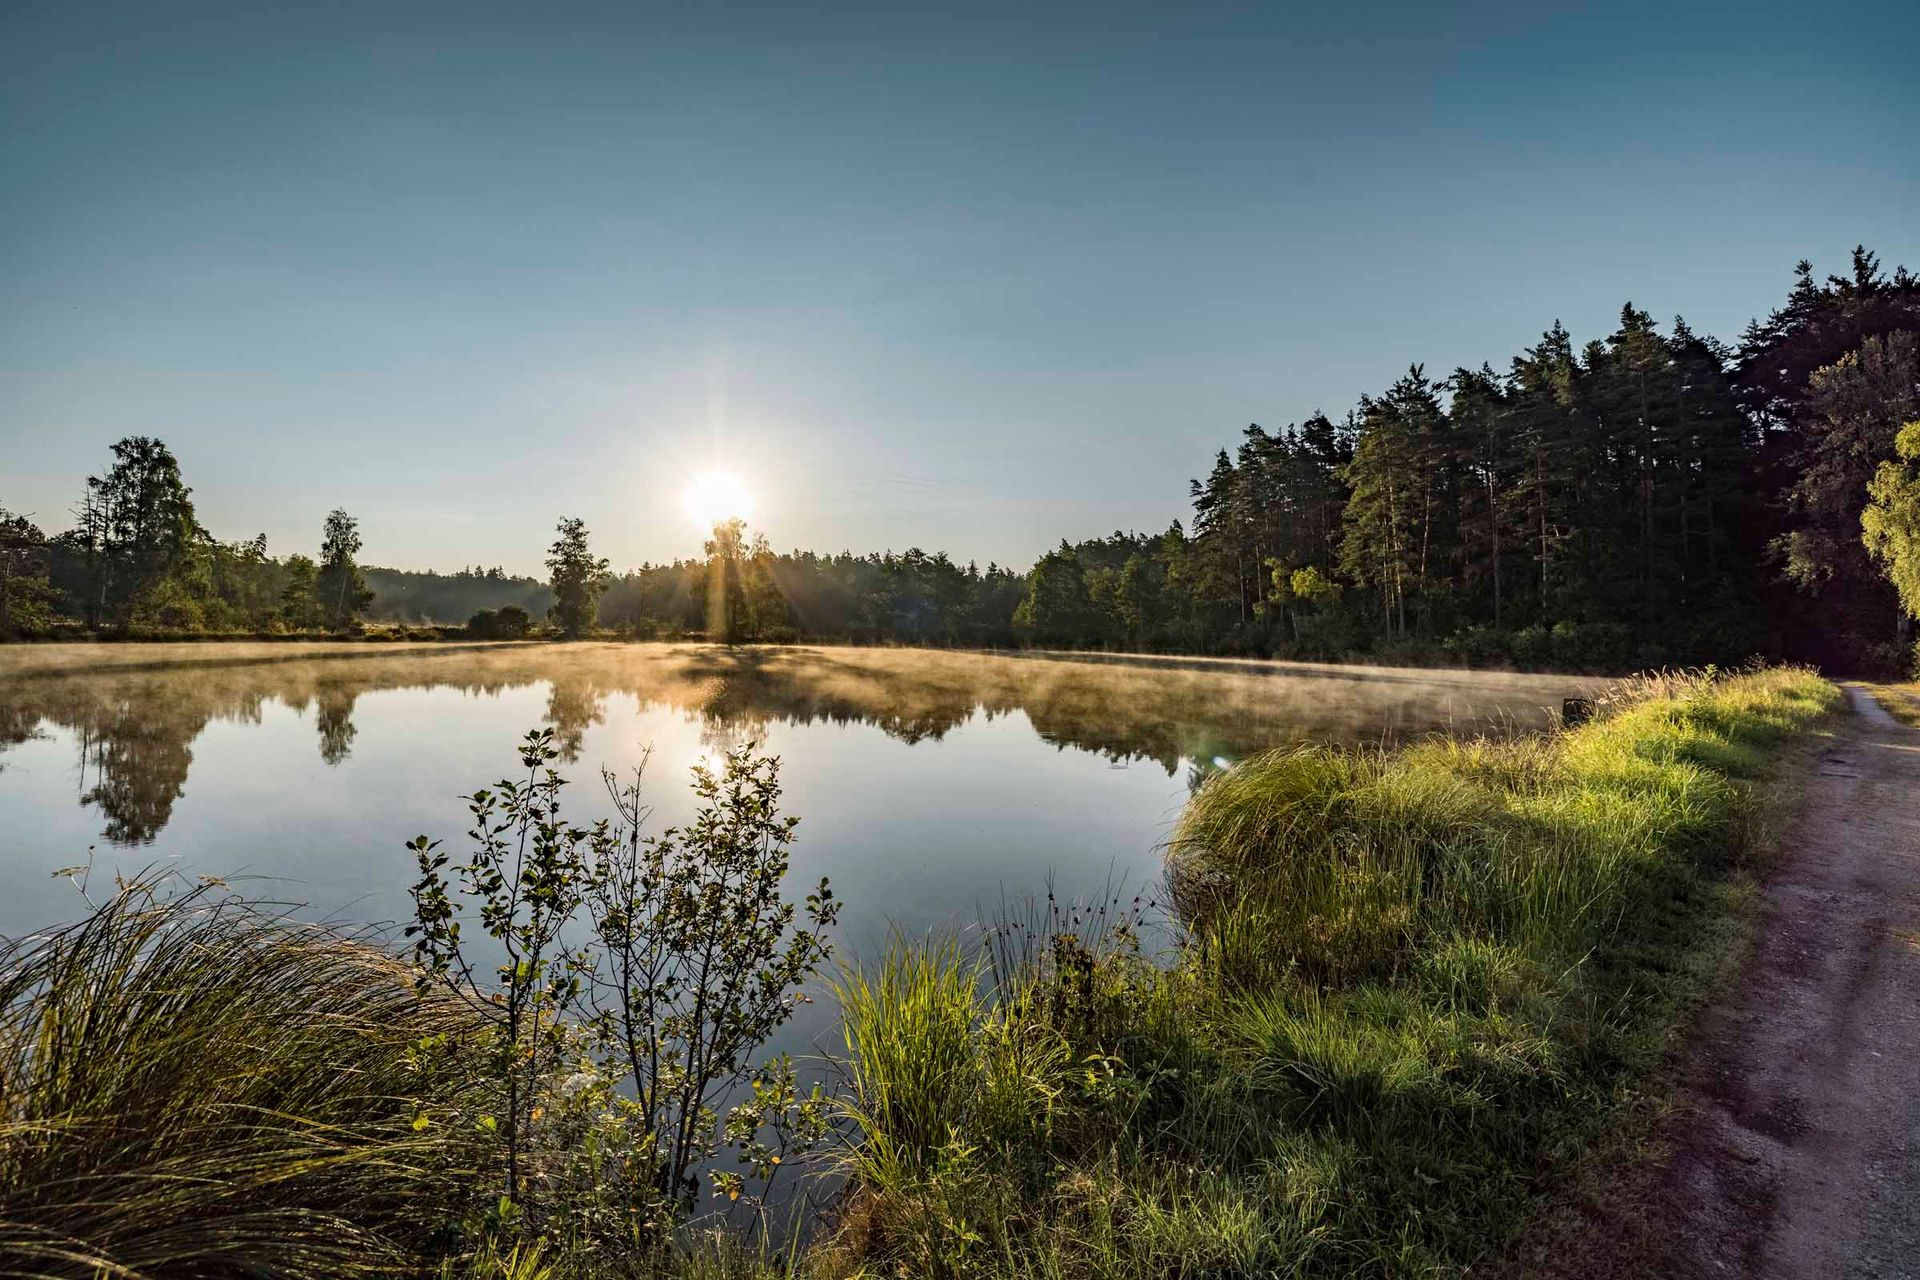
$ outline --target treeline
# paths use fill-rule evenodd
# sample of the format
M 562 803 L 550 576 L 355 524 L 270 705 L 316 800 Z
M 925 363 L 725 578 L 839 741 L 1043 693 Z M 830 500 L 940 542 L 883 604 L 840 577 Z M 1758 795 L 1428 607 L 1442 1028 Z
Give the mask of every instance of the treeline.
M 102 475 L 88 478 L 70 529 L 47 538 L 30 518 L 0 507 L 0 638 L 55 634 L 74 629 L 122 634 L 344 631 L 356 625 L 373 599 L 356 559 L 362 545 L 356 519 L 338 508 L 324 518 L 317 558 L 296 552 L 278 560 L 268 554 L 264 534 L 247 541 L 222 542 L 200 522 L 176 458 L 161 440 L 133 436 L 112 446 L 113 462 Z
M 1899 538 L 1901 466 L 1920 469 L 1920 443 L 1897 457 L 1899 426 L 1920 417 L 1920 282 L 1857 248 L 1850 274 L 1818 280 L 1803 261 L 1784 305 L 1749 327 L 1734 347 L 1628 304 L 1611 335 L 1581 344 L 1558 322 L 1498 371 L 1489 363 L 1435 377 L 1419 365 L 1336 421 L 1321 413 L 1274 431 L 1253 424 L 1191 489 L 1191 525 L 1061 544 L 1025 574 L 960 567 L 942 556 L 773 555 L 765 545 L 631 572 L 609 590 L 600 621 L 641 632 L 699 630 L 761 640 L 807 635 L 936 643 L 1117 647 L 1187 652 L 1615 669 L 1771 655 L 1816 661 L 1838 670 L 1897 669 L 1910 663 L 1909 616 L 1890 583 L 1903 569 L 1920 584 L 1920 534 Z M 722 560 L 732 576 L 728 609 L 716 615 L 709 584 Z M 1878 564 L 1861 534 L 1871 483 L 1896 496 L 1867 516 Z
M 639 567 L 611 580 L 599 605 L 600 624 L 643 636 L 697 633 L 724 639 L 776 642 L 804 639 L 1005 647 L 1021 641 L 1014 616 L 1027 588 L 1024 576 L 996 565 L 957 564 L 944 553 L 929 554 L 915 547 L 903 553 L 818 555 L 810 552 L 775 553 L 761 534 L 750 538 L 737 520 L 717 527 L 703 558 Z
M 147 635 L 350 633 L 367 620 L 461 627 L 480 619 L 487 634 L 526 634 L 531 618 L 546 618 L 557 604 L 551 583 L 478 566 L 450 574 L 360 566 L 361 538 L 357 519 L 337 508 L 323 522 L 318 555 L 270 556 L 264 534 L 245 541 L 223 542 L 201 523 L 176 458 L 160 440 L 134 436 L 113 445 L 111 466 L 87 480 L 70 529 L 48 538 L 31 518 L 0 507 L 0 639 L 83 633 Z M 503 609 L 509 621 L 503 632 L 497 619 Z
M 1024 576 L 991 564 L 985 571 L 919 550 L 871 555 L 777 554 L 735 520 L 715 529 L 702 559 L 643 566 L 616 576 L 591 551 L 583 522 L 562 519 L 543 580 L 475 566 L 450 574 L 360 566 L 358 521 L 342 510 L 327 516 L 318 555 L 269 556 L 264 535 L 242 542 L 221 542 L 200 522 L 176 458 L 161 440 L 135 436 L 113 446 L 111 467 L 87 481 L 73 528 L 48 538 L 30 518 L 0 508 L 0 639 L 85 634 L 141 635 L 349 633 L 368 621 L 414 624 L 484 638 L 518 638 L 543 632 L 576 637 L 598 629 L 639 636 L 710 636 L 730 642 L 811 639 L 956 645 L 1007 645 L 1017 640 L 1011 619 L 1026 587 Z
M 376 620 L 423 624 L 457 624 L 482 611 L 515 607 L 536 618 L 544 617 L 556 601 L 549 583 L 533 577 L 508 574 L 501 567 L 483 568 L 476 566 L 448 574 L 368 566 L 363 573 L 373 597 L 367 615 Z
M 1920 418 L 1920 282 L 1903 267 L 1889 273 L 1862 247 L 1849 274 L 1818 279 L 1803 261 L 1785 303 L 1728 345 L 1628 304 L 1612 334 L 1581 344 L 1558 322 L 1498 371 L 1491 363 L 1435 376 L 1419 365 L 1336 420 L 1320 413 L 1276 430 L 1251 425 L 1190 488 L 1192 517 L 1165 530 L 1062 543 L 1026 572 L 956 562 L 943 553 L 778 553 L 735 521 L 716 529 L 702 556 L 610 574 L 578 521 L 563 521 L 546 582 L 476 569 L 448 575 L 357 568 L 358 534 L 343 511 L 328 519 L 318 560 L 268 557 L 263 539 L 222 544 L 198 524 L 172 457 L 157 440 L 123 440 L 107 475 L 89 480 L 75 528 L 48 540 L 27 520 L 0 510 L 0 635 L 56 628 L 206 630 L 341 629 L 363 617 L 469 626 L 474 635 L 523 635 L 546 619 L 560 634 L 701 635 L 731 642 L 806 639 L 960 645 L 1028 645 L 1605 669 L 1768 656 L 1815 661 L 1835 670 L 1890 670 L 1910 664 L 1909 619 L 1920 606 L 1920 514 L 1920 434 L 1899 448 L 1899 427 Z
M 1862 516 L 1877 469 L 1893 457 L 1899 425 L 1920 416 L 1920 286 L 1904 268 L 1887 275 L 1867 251 L 1856 250 L 1851 275 L 1818 281 L 1804 262 L 1785 306 L 1752 325 L 1734 348 L 1628 305 L 1612 335 L 1581 346 L 1557 323 L 1499 373 L 1486 364 L 1434 378 L 1419 366 L 1336 422 L 1320 415 L 1274 432 L 1253 425 L 1192 489 L 1193 526 L 1063 545 L 1036 564 L 1020 617 L 1025 634 L 1046 642 L 1326 657 L 1356 654 L 1602 668 L 1716 660 L 1758 653 L 1813 659 L 1836 669 L 1891 668 L 1909 662 L 1908 614 L 1862 542 Z
M 1192 486 L 1193 528 L 1061 546 L 1036 565 L 1023 617 L 1032 634 L 1060 644 L 1096 643 L 1335 657 L 1360 651 L 1597 667 L 1653 664 L 1753 652 L 1765 647 L 1756 583 L 1757 556 L 1742 553 L 1751 434 L 1722 352 L 1678 323 L 1664 335 L 1645 312 L 1627 308 L 1614 335 L 1581 349 L 1558 324 L 1500 375 L 1485 365 L 1435 380 L 1419 365 L 1336 423 L 1321 414 L 1274 432 L 1255 425 Z

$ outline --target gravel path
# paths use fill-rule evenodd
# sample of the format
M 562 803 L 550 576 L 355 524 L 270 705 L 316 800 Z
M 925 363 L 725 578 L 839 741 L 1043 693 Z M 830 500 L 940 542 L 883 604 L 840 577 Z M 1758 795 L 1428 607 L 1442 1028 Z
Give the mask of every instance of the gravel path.
M 1767 881 L 1761 938 L 1736 996 L 1705 1016 L 1672 1119 L 1657 1137 L 1667 1157 L 1627 1170 L 1577 1209 L 1581 1223 L 1524 1260 L 1512 1259 L 1496 1274 L 1606 1280 L 1646 1277 L 1739 1277 L 1743 1280 L 1920 1280 L 1920 731 L 1901 725 L 1862 689 L 1847 689 L 1853 710 L 1822 757 L 1800 813 L 1781 841 L 1783 860 Z

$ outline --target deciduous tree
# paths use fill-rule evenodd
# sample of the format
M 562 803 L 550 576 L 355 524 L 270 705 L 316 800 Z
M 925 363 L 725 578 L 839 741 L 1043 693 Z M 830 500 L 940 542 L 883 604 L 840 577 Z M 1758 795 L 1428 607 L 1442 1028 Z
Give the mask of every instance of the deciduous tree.
M 355 558 L 363 545 L 356 520 L 344 510 L 334 509 L 326 518 L 315 588 L 315 594 L 323 624 L 331 631 L 347 631 L 356 624 L 372 600 Z
M 1861 515 L 1864 545 L 1897 591 L 1906 621 L 1920 617 L 1920 420 L 1904 424 L 1895 439 L 1896 458 L 1881 463 L 1868 487 L 1869 500 Z M 1909 629 L 1902 624 L 1903 638 Z

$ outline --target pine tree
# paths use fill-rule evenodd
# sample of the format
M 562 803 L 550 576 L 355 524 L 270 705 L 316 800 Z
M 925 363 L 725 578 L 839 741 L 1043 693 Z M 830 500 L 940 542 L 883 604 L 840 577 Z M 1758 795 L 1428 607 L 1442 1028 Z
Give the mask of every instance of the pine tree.
M 1557 321 L 1537 345 L 1514 359 L 1509 386 L 1517 448 L 1525 461 L 1514 498 L 1525 512 L 1530 557 L 1534 563 L 1534 603 L 1537 617 L 1548 620 L 1581 594 L 1579 552 L 1585 540 L 1579 536 L 1587 506 L 1582 491 L 1598 466 L 1579 402 L 1579 370 L 1568 331 Z
M 1248 507 L 1243 476 L 1224 449 L 1219 451 L 1207 481 L 1190 481 L 1190 491 L 1195 517 L 1190 549 L 1190 582 L 1200 602 L 1227 605 L 1238 622 L 1245 625 L 1250 616 L 1248 565 L 1251 553 L 1248 531 Z
M 1408 630 L 1407 605 L 1410 596 L 1416 601 L 1423 626 L 1431 628 L 1437 598 L 1447 585 L 1446 568 L 1453 559 L 1458 530 L 1458 504 L 1449 427 L 1434 387 L 1417 364 L 1379 399 L 1362 399 L 1359 434 L 1344 477 L 1352 493 L 1346 509 L 1340 564 L 1355 580 L 1380 590 L 1387 629 L 1404 635 Z
M 1375 588 L 1380 595 L 1385 626 L 1390 633 L 1406 632 L 1406 598 L 1417 570 L 1421 472 L 1420 441 L 1415 427 L 1385 400 L 1363 399 L 1360 411 L 1360 431 L 1344 478 L 1352 493 L 1344 515 L 1345 531 L 1341 546 L 1341 569 L 1358 582 Z
M 591 630 L 597 619 L 599 599 L 607 584 L 609 561 L 593 556 L 589 546 L 589 535 L 583 520 L 576 516 L 559 520 L 556 541 L 551 545 L 546 562 L 555 601 L 548 614 L 566 638 L 577 639 Z
M 90 477 L 78 516 L 88 568 L 87 615 L 90 626 L 125 625 L 141 614 L 152 614 L 158 601 L 178 596 L 201 531 L 191 500 L 191 491 L 183 482 L 177 461 L 165 444 L 153 437 L 129 437 L 113 445 L 114 464 L 103 477 Z
M 1485 615 L 1497 629 L 1505 620 L 1507 583 L 1505 562 L 1525 532 L 1514 528 L 1516 506 L 1508 498 L 1520 479 L 1522 460 L 1517 451 L 1512 410 L 1506 391 L 1489 365 L 1476 370 L 1458 369 L 1446 383 L 1451 396 L 1448 414 L 1463 475 L 1460 497 L 1460 581 L 1463 590 L 1484 601 Z
M 284 567 L 286 581 L 281 593 L 279 612 L 281 622 L 290 630 L 305 631 L 319 628 L 323 623 L 323 613 L 319 603 L 317 568 L 313 560 L 303 554 L 289 555 Z

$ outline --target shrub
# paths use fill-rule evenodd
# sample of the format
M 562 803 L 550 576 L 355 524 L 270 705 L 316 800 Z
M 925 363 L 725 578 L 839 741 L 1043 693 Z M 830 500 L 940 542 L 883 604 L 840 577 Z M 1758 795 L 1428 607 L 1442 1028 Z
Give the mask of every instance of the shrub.
M 507 604 L 496 610 L 483 609 L 475 613 L 466 623 L 466 631 L 471 637 L 491 639 L 523 639 L 531 632 L 532 619 L 526 610 L 517 605 Z
M 522 747 L 526 777 L 473 793 L 473 849 L 458 867 L 424 836 L 411 845 L 419 863 L 416 966 L 364 940 L 266 912 L 206 885 L 167 899 L 157 883 L 128 885 L 78 925 L 0 946 L 0 1272 L 62 1280 L 238 1280 L 429 1275 L 522 1280 L 606 1274 L 762 1274 L 745 1241 L 683 1249 L 675 1231 L 694 1203 L 694 1176 L 722 1146 L 737 1153 L 747 1173 L 711 1172 L 726 1206 L 760 1207 L 751 1194 L 825 1137 L 827 1100 L 802 1091 L 787 1059 L 758 1057 L 824 955 L 835 908 L 823 882 L 801 907 L 782 896 L 794 820 L 779 816 L 777 762 L 740 748 L 717 770 L 696 770 L 699 809 L 687 827 L 642 838 L 638 785 L 610 786 L 618 818 L 579 828 L 564 820 L 551 734 L 533 733 Z M 476 962 L 459 926 L 470 917 L 489 935 L 488 965 Z
M 1555 624 L 1550 634 L 1549 646 L 1553 662 L 1559 666 L 1572 669 L 1596 671 L 1619 671 L 1626 667 L 1631 648 L 1631 635 L 1626 625 L 1615 623 L 1575 623 L 1563 621 Z
M 1468 666 L 1484 668 L 1509 661 L 1510 636 L 1506 632 L 1488 626 L 1476 625 L 1459 630 L 1448 637 L 1443 646 L 1449 657 Z
M 408 844 L 418 865 L 413 936 L 421 989 L 447 992 L 493 1032 L 483 1059 L 503 1105 L 489 1130 L 503 1145 L 502 1203 L 537 1227 L 587 1236 L 609 1231 L 659 1245 L 698 1201 L 698 1171 L 725 1141 L 764 1185 L 824 1137 L 825 1099 L 799 1094 L 796 1074 L 785 1057 L 756 1061 L 760 1048 L 803 998 L 799 989 L 830 953 L 824 935 L 838 909 L 824 878 L 799 908 L 781 895 L 796 820 L 779 815 L 778 761 L 746 746 L 729 752 L 719 772 L 697 764 L 693 772 L 699 807 L 688 826 L 645 837 L 639 772 L 627 783 L 602 775 L 617 816 L 583 828 L 566 821 L 553 731 L 528 733 L 519 753 L 522 775 L 472 793 L 468 856 L 459 862 L 424 834 Z M 605 1103 L 600 1115 L 588 1108 L 582 1137 L 559 1125 L 553 1083 L 565 1076 Z M 477 970 L 460 922 L 475 916 L 502 958 L 487 977 Z M 715 1192 L 760 1208 L 740 1174 L 713 1171 Z
M 1516 664 L 1522 668 L 1535 669 L 1546 665 L 1552 660 L 1551 634 L 1547 628 L 1538 624 L 1533 624 L 1514 632 L 1510 640 L 1510 652 Z

